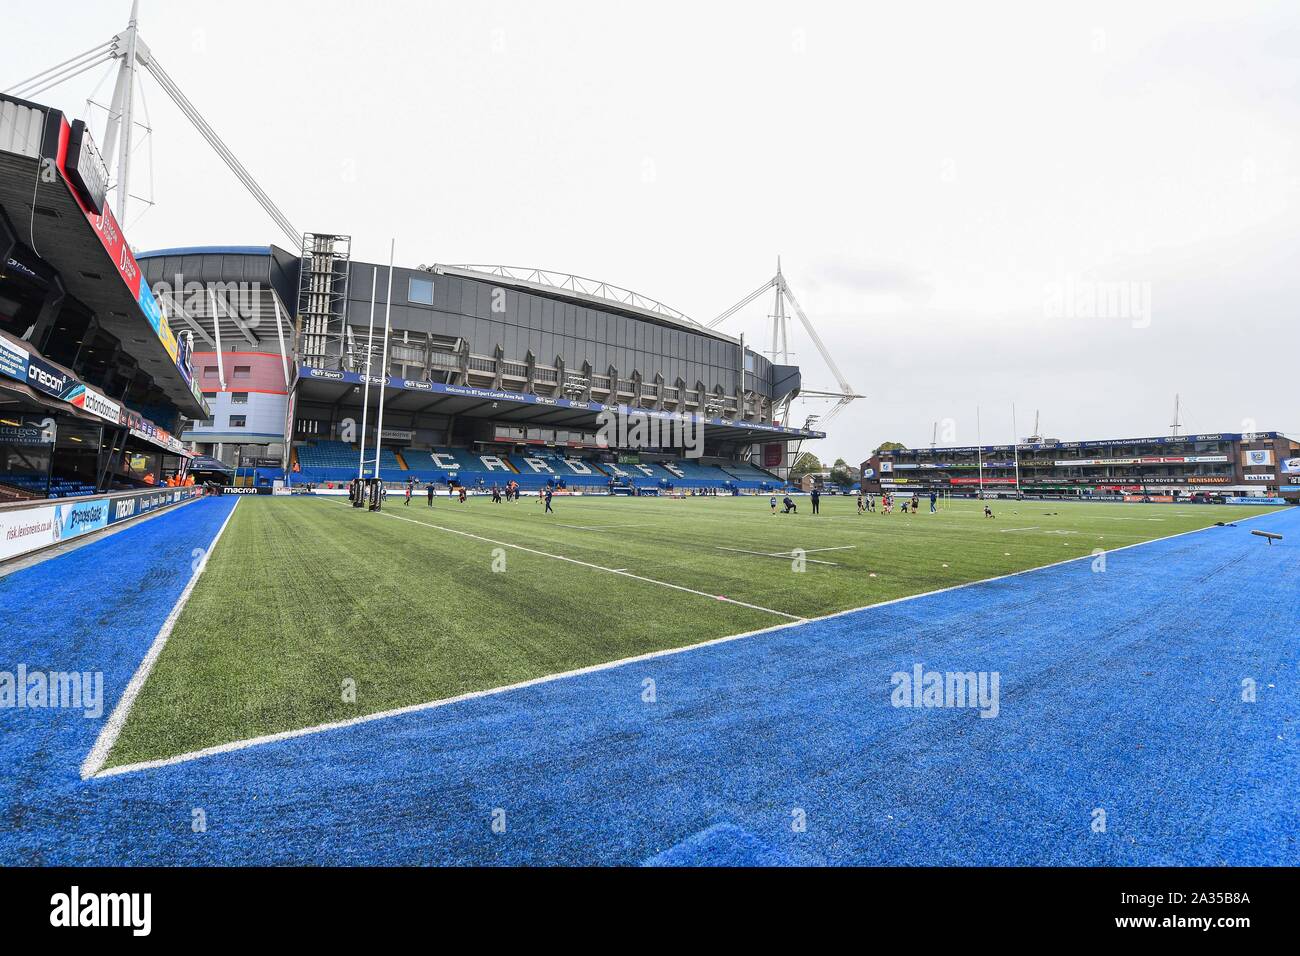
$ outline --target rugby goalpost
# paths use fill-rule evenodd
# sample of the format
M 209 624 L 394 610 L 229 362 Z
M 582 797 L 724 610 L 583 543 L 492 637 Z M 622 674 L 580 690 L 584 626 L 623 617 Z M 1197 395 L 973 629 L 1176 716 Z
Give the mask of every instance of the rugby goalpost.
M 363 391 L 363 413 L 359 446 L 357 482 L 370 490 L 370 511 L 379 510 L 383 497 L 381 468 L 382 446 L 382 434 L 388 373 L 387 360 L 391 326 L 391 311 L 395 253 L 395 237 L 390 242 L 390 254 L 381 357 L 381 364 L 378 382 L 379 398 L 373 464 L 373 477 L 368 479 L 365 474 L 366 461 L 366 441 L 368 426 L 369 392 L 372 376 L 374 322 L 378 279 L 378 266 L 372 269 L 372 288 Z

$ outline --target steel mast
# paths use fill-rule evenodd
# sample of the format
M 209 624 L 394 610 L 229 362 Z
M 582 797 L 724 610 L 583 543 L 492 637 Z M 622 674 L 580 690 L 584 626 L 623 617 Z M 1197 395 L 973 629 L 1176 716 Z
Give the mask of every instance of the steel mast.
M 97 66 L 118 60 L 116 81 L 100 148 L 106 168 L 112 170 L 115 158 L 117 162 L 115 209 L 119 224 L 125 225 L 130 194 L 132 151 L 131 147 L 138 70 L 144 67 L 280 229 L 296 246 L 302 242 L 303 233 L 291 223 L 166 72 L 139 33 L 139 0 L 133 0 L 127 27 L 105 42 L 8 88 L 3 92 L 27 98 L 36 96 Z

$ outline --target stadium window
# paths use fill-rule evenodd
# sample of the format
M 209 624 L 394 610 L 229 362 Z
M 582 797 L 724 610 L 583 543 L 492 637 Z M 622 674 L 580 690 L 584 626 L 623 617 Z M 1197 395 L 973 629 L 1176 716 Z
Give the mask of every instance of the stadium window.
M 217 399 L 219 393 L 215 392 L 206 392 L 206 391 L 202 393 L 204 399 L 209 401 Z
M 231 392 L 231 404 L 247 404 L 249 393 L 247 392 Z
M 234 366 L 233 373 L 235 379 L 246 379 L 251 377 L 251 367 L 246 365 L 242 366 Z
M 203 376 L 206 378 L 215 378 L 218 374 L 218 368 L 215 366 L 205 366 L 203 370 Z
M 231 415 L 229 418 L 229 427 L 234 428 L 242 428 L 246 426 L 246 416 L 242 415 Z
M 408 301 L 414 303 L 433 306 L 434 282 L 430 279 L 410 277 L 408 287 Z

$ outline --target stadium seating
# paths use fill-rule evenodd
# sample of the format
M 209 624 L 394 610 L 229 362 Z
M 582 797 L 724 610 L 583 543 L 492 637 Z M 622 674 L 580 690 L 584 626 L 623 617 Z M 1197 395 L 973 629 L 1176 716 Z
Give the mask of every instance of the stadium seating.
M 347 443 L 335 441 L 321 441 L 314 444 L 298 446 L 296 455 L 300 470 L 299 474 L 295 477 L 295 481 L 316 483 L 346 481 L 357 476 L 358 451 Z
M 313 444 L 305 444 L 296 448 L 296 456 L 300 471 L 294 476 L 294 482 L 310 482 L 315 483 L 347 481 L 357 476 L 359 449 L 351 444 L 338 441 L 319 441 Z M 396 479 L 405 472 L 393 448 L 385 447 L 380 450 L 381 474 Z M 371 459 L 372 455 L 368 450 L 366 458 Z
M 48 498 L 59 498 L 92 495 L 96 493 L 94 485 L 81 480 L 54 476 L 50 481 Z M 44 477 L 28 474 L 14 473 L 0 476 L 0 482 L 30 495 L 46 496 L 46 481 Z
M 405 470 L 398 458 L 396 453 L 393 449 L 386 447 L 381 447 L 379 456 L 380 462 L 381 474 L 387 474 Z M 369 451 L 367 454 L 367 460 L 371 460 L 373 456 Z
M 402 454 L 408 465 L 407 474 L 416 477 L 418 481 L 446 483 L 451 479 L 470 487 L 481 485 L 489 488 L 493 482 L 502 484 L 516 477 L 504 460 L 488 455 L 480 456 L 467 449 L 439 447 L 431 450 L 406 450 Z
M 515 479 L 523 488 L 532 489 L 542 487 L 549 481 L 558 482 L 563 481 L 567 488 L 607 488 L 610 476 L 595 462 L 585 459 L 565 456 L 546 449 L 539 449 L 525 454 L 508 456 L 508 460 L 518 473 Z
M 301 468 L 329 468 L 333 467 L 344 468 L 351 466 L 354 471 L 357 463 L 357 449 L 347 443 L 336 441 L 320 441 L 313 444 L 302 445 L 297 450 L 297 457 Z
M 659 465 L 651 463 L 629 464 L 606 463 L 602 467 L 614 478 L 621 483 L 626 483 L 636 488 L 645 488 L 662 487 L 677 481 L 677 477 Z
M 702 464 L 696 460 L 682 459 L 659 466 L 672 474 L 671 483 L 677 488 L 717 488 L 730 487 L 735 484 L 735 478 L 718 466 Z
M 741 464 L 724 464 L 721 469 L 733 476 L 736 486 L 743 489 L 769 490 L 782 487 L 786 484 L 773 474 L 749 463 Z
M 767 490 L 782 487 L 782 483 L 775 475 L 749 464 L 708 464 L 692 459 L 626 464 L 607 463 L 542 447 L 508 455 L 479 454 L 468 448 L 438 447 L 430 449 L 381 449 L 381 471 L 385 478 L 396 483 L 413 477 L 418 483 L 461 483 L 471 488 L 485 488 L 515 480 L 521 489 L 531 491 L 562 483 L 569 489 L 605 490 L 611 482 L 636 488 L 725 489 Z M 295 454 L 301 471 L 293 477 L 296 482 L 343 482 L 356 476 L 358 449 L 344 442 L 323 441 L 298 447 Z

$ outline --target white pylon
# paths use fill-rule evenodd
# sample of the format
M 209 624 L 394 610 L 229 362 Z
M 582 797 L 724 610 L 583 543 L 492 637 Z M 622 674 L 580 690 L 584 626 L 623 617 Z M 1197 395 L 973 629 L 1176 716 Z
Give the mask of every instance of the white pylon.
M 837 403 L 819 420 L 822 427 L 853 401 L 864 396 L 855 392 L 835 362 L 812 323 L 799 304 L 783 274 L 779 256 L 776 274 L 744 298 L 707 323 L 707 328 L 715 328 L 770 290 L 774 291 L 771 359 L 775 364 L 789 364 L 789 349 L 787 304 L 799 320 L 838 384 L 839 390 L 800 388 L 798 392 L 776 397 L 773 410 L 773 418 L 784 422 L 792 400 L 797 397 L 827 399 L 833 399 Z
M 132 130 L 138 71 L 142 67 L 153 77 L 202 136 L 296 247 L 301 241 L 302 235 L 257 183 L 166 72 L 139 34 L 139 0 L 133 0 L 128 26 L 108 41 L 8 88 L 4 92 L 24 97 L 38 95 L 94 67 L 118 59 L 118 71 L 100 150 L 106 167 L 110 170 L 117 159 L 117 177 L 111 188 L 116 189 L 115 210 L 119 224 L 125 224 L 130 192 Z

